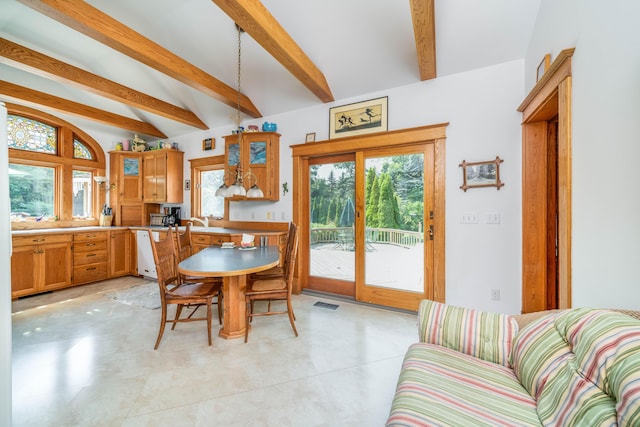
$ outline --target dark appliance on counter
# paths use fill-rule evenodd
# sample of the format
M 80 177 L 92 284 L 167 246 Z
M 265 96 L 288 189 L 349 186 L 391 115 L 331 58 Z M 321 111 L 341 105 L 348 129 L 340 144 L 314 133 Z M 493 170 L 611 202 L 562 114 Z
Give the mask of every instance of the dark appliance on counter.
M 175 225 L 180 226 L 180 208 L 176 207 L 172 207 L 168 208 L 164 208 L 164 214 L 162 222 L 164 227 L 170 227 Z

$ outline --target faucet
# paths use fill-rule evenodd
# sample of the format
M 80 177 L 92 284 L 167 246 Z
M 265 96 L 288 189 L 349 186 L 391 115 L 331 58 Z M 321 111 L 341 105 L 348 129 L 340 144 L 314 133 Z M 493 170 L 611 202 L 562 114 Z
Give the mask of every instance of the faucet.
M 202 226 L 207 227 L 208 227 L 208 219 L 205 215 L 204 220 L 203 220 L 199 218 L 195 217 L 190 218 L 190 220 L 188 220 L 192 222 L 192 224 L 196 222 L 202 224 Z

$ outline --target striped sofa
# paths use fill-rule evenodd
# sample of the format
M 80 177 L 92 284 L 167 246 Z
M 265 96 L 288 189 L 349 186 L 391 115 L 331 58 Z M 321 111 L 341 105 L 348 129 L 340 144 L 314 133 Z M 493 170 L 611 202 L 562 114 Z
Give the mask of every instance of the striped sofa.
M 581 308 L 549 313 L 520 328 L 516 316 L 476 311 L 424 300 L 418 311 L 420 341 L 409 348 L 405 356 L 386 426 L 640 426 L 640 320 L 613 311 Z

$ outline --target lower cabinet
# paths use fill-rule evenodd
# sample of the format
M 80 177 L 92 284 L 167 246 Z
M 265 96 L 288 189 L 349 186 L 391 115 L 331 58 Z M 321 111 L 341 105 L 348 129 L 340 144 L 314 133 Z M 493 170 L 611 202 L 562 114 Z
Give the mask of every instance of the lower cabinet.
M 128 275 L 131 273 L 131 264 L 132 254 L 131 250 L 132 244 L 132 234 L 127 228 L 122 230 L 114 230 L 110 231 L 109 248 L 109 277 L 118 277 Z
M 21 236 L 13 238 L 13 251 L 11 259 L 12 294 L 12 298 L 68 287 L 72 284 L 72 236 L 68 234 Z
M 108 268 L 107 231 L 98 231 L 96 232 L 84 232 L 74 234 L 73 241 L 73 257 L 74 261 L 73 272 L 73 284 L 83 284 L 107 279 L 108 275 Z
M 196 253 L 207 247 L 211 245 L 211 235 L 207 233 L 198 234 L 196 233 L 192 233 L 192 238 L 193 252 Z

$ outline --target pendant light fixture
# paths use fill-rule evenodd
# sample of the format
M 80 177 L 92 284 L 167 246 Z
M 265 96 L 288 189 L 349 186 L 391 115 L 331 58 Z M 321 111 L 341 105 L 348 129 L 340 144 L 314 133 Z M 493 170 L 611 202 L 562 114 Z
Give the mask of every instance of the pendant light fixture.
M 240 196 L 250 198 L 263 198 L 264 194 L 257 184 L 257 176 L 249 169 L 246 175 L 243 175 L 243 170 L 239 161 L 236 166 L 236 170 L 233 184 L 227 187 L 224 177 L 222 185 L 215 191 L 215 196 L 220 197 L 227 197 Z M 242 150 L 243 129 L 241 125 L 241 36 L 244 31 L 238 24 L 235 24 L 238 36 L 237 64 L 237 98 L 236 121 L 236 130 L 234 131 L 238 136 L 238 142 L 239 151 Z M 254 183 L 247 192 L 244 186 L 244 178 L 254 178 Z M 243 158 L 239 154 L 239 159 Z

